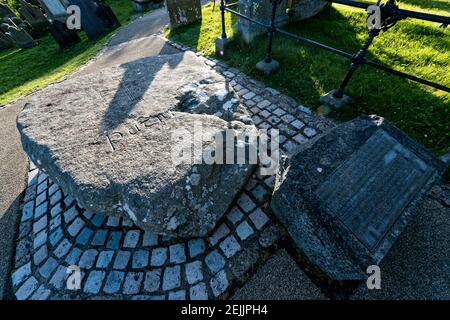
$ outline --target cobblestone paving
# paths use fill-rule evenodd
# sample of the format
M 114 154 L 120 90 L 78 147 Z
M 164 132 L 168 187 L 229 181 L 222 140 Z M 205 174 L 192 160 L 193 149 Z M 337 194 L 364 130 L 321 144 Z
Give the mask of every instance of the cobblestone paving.
M 281 235 L 271 217 L 270 199 L 275 177 L 259 176 L 256 171 L 230 209 L 209 237 L 182 240 L 158 235 L 138 229 L 127 219 L 92 213 L 80 207 L 70 195 L 66 195 L 46 174 L 31 163 L 18 237 L 12 282 L 17 299 L 174 299 L 214 299 L 226 297 L 233 284 L 244 279 Z M 333 126 L 333 122 L 312 112 L 292 99 L 254 80 L 216 60 L 197 54 L 203 62 L 225 76 L 249 110 L 256 125 L 264 129 L 274 128 L 280 130 L 280 144 L 282 152 L 289 153 L 305 142 Z M 81 286 L 79 290 L 67 290 L 67 284 L 69 266 L 78 266 L 81 270 Z M 183 51 L 193 50 L 167 40 L 169 44 Z

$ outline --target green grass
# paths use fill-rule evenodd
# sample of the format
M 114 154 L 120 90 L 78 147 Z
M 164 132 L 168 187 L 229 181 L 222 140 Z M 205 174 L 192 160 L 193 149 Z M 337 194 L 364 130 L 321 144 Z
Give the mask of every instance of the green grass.
M 73 72 L 86 63 L 101 49 L 109 38 L 111 34 L 106 35 L 94 41 L 89 40 L 83 32 L 78 32 L 82 41 L 71 48 L 66 50 L 61 50 L 50 34 L 38 39 L 38 46 L 30 49 L 12 49 L 4 51 L 0 51 L 0 105 L 4 104 L 17 98 L 44 87 Z M 127 23 L 133 13 L 131 1 L 117 0 L 107 0 L 121 23 L 123 25 Z
M 377 114 L 389 120 L 435 153 L 442 154 L 450 150 L 450 94 L 361 65 L 347 87 L 347 94 L 353 98 L 353 102 L 346 107 L 329 115 L 340 121 L 345 121 L 353 118 L 360 114 Z M 319 96 L 337 87 L 348 70 L 349 60 L 323 50 L 276 35 L 273 48 L 274 57 L 282 64 L 280 70 L 269 77 L 260 74 L 255 68 L 255 64 L 264 57 L 267 44 L 266 36 L 262 36 L 250 45 L 246 45 L 237 39 L 228 44 L 224 57 L 217 57 L 247 74 L 262 81 L 314 109 L 320 108 Z M 394 68 L 450 87 L 450 29 L 439 28 L 438 24 L 409 19 L 400 22 L 390 30 L 380 35 L 369 49 L 368 58 L 374 61 Z M 352 53 L 357 53 L 367 36 L 365 25 L 366 14 L 362 10 L 339 5 L 333 6 L 312 19 L 284 27 L 288 31 L 301 35 Z M 203 7 L 203 21 L 172 32 L 166 29 L 166 35 L 175 41 L 192 46 L 210 56 L 214 56 L 214 39 L 220 35 L 220 11 L 210 4 Z M 446 0 L 405 0 L 399 5 L 405 9 L 448 15 L 450 10 L 450 3 Z M 236 20 L 228 14 L 226 18 L 227 22 L 228 35 L 233 36 L 232 25 Z

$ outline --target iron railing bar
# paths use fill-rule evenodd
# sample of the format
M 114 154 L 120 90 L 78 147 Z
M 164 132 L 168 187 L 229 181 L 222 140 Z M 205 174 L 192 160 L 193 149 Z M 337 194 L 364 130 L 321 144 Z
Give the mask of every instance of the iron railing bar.
M 269 25 L 264 23 L 253 19 L 246 16 L 234 10 L 230 9 L 229 9 L 225 7 L 224 10 L 229 12 L 246 20 L 259 25 L 259 26 L 263 27 L 267 29 L 271 26 Z

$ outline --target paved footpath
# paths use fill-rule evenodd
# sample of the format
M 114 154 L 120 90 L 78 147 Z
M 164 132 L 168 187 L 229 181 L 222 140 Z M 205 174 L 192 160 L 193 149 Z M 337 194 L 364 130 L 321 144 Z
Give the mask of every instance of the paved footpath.
M 135 228 L 128 220 L 110 218 L 84 210 L 70 196 L 66 195 L 42 172 L 31 164 L 19 230 L 12 279 L 15 295 L 20 299 L 200 299 L 213 298 L 262 299 L 393 298 L 449 298 L 450 273 L 448 268 L 450 216 L 450 186 L 436 187 L 424 203 L 418 217 L 396 244 L 382 265 L 384 290 L 369 293 L 363 284 L 339 287 L 330 284 L 314 274 L 284 234 L 270 210 L 270 196 L 274 181 L 273 177 L 261 177 L 255 173 L 236 201 L 210 237 L 181 241 L 173 238 L 158 236 Z M 295 101 L 231 68 L 216 60 L 197 55 L 204 63 L 224 76 L 248 108 L 256 125 L 261 128 L 278 128 L 282 134 L 280 141 L 283 152 L 289 153 L 301 144 L 335 125 L 332 121 L 313 113 Z M 103 68 L 122 64 L 152 55 L 171 54 L 191 49 L 165 40 L 159 32 L 167 22 L 167 17 L 162 9 L 154 11 L 119 31 L 102 53 L 74 76 L 96 72 Z M 81 290 L 72 292 L 65 289 L 66 267 L 75 264 L 83 269 Z M 22 191 L 27 162 L 16 145 L 24 166 L 13 172 L 20 172 L 15 189 Z

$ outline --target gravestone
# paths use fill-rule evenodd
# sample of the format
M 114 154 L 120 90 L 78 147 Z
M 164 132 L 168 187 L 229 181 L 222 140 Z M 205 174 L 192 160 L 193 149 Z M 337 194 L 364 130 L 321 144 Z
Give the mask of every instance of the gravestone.
M 291 21 L 297 21 L 312 17 L 321 11 L 327 4 L 327 2 L 320 0 L 283 0 L 278 4 L 277 9 L 275 23 L 277 27 L 281 27 Z M 271 25 L 272 9 L 272 0 L 240 0 L 238 3 L 238 11 L 254 20 L 262 22 L 268 25 Z M 242 37 L 245 42 L 250 43 L 257 36 L 267 32 L 266 28 L 261 27 L 242 18 L 237 17 L 237 22 L 234 27 L 237 33 Z
M 58 44 L 61 49 L 68 49 L 74 45 L 80 42 L 81 40 L 75 30 L 71 30 L 67 28 L 66 24 L 58 20 L 54 20 L 50 22 L 48 29 L 50 33 L 55 40 Z
M 288 158 L 284 158 L 278 172 L 271 206 L 275 214 L 283 224 L 296 244 L 309 260 L 331 278 L 337 280 L 358 280 L 367 279 L 366 268 L 371 265 L 378 265 L 412 219 L 419 204 L 433 184 L 441 178 L 445 168 L 445 164 L 382 118 L 375 116 L 368 117 L 364 116 L 344 124 L 305 144 L 295 154 Z
M 35 47 L 36 43 L 33 38 L 29 35 L 27 31 L 22 28 L 17 27 L 14 23 L 13 24 L 10 19 L 10 23 L 2 23 L 1 26 L 0 26 L 3 32 L 14 45 L 16 47 L 25 49 Z
M 37 36 L 44 35 L 47 30 L 48 23 L 47 19 L 42 12 L 39 7 L 32 4 L 24 0 L 20 0 L 20 6 L 19 11 L 21 14 L 31 26 L 33 34 Z
M 201 0 L 165 0 L 167 10 L 168 10 L 170 21 L 170 25 L 171 31 L 181 26 L 187 25 L 202 19 Z
M 80 7 L 81 15 L 81 24 L 83 29 L 91 40 L 97 39 L 99 37 L 120 26 L 120 24 L 109 6 L 100 2 L 93 0 L 69 0 L 70 5 L 76 5 Z
M 1 29 L 0 30 L 0 50 L 4 50 L 6 49 L 13 48 L 14 47 L 14 43 L 10 40 L 8 36 L 5 35 Z
M 13 12 L 9 7 L 9 6 L 3 3 L 0 3 L 0 22 L 3 18 L 8 17 L 12 17 L 16 15 Z
M 53 21 L 59 21 L 65 24 L 68 17 L 68 14 L 66 10 L 66 3 L 65 3 L 60 0 L 39 0 L 40 3 L 42 7 L 46 13 L 48 20 Z
M 225 78 L 210 68 L 192 52 L 186 52 L 145 58 L 113 68 L 106 68 L 100 72 L 55 84 L 33 95 L 18 118 L 18 127 L 25 150 L 35 164 L 42 169 L 68 194 L 75 198 L 79 204 L 89 211 L 129 217 L 138 227 L 158 233 L 182 237 L 206 236 L 215 226 L 251 174 L 255 166 L 251 164 L 207 164 L 201 161 L 178 161 L 179 149 L 190 154 L 195 143 L 194 149 L 204 151 L 211 147 L 211 142 L 201 138 L 202 131 L 207 137 L 214 134 L 222 135 L 229 128 L 252 133 L 256 130 L 243 106 L 227 83 Z

